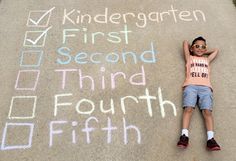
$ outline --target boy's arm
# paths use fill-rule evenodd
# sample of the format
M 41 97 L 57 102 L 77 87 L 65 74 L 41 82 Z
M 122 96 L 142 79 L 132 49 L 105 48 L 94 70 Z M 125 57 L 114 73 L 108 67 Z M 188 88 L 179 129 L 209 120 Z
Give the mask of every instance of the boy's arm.
M 209 55 L 208 58 L 209 62 L 210 62 L 216 57 L 219 52 L 219 50 L 218 49 L 214 49 L 210 51 L 207 51 L 206 54 Z
M 185 57 L 185 61 L 187 61 L 190 55 L 190 52 L 189 47 L 190 47 L 188 42 L 186 41 L 188 40 L 184 40 L 183 45 L 183 52 Z

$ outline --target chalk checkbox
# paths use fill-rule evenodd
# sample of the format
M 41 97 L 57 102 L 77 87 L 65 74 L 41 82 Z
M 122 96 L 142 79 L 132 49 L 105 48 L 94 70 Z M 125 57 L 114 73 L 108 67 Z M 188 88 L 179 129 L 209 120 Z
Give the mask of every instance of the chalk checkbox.
M 54 7 L 48 10 L 38 10 L 30 11 L 29 14 L 27 24 L 28 27 L 47 27 L 49 23 L 52 11 L 56 8 Z
M 20 66 L 23 67 L 39 67 L 41 64 L 43 53 L 43 51 L 39 50 L 33 50 L 31 51 L 23 51 L 21 57 L 20 62 Z
M 15 89 L 18 90 L 31 90 L 35 91 L 35 90 L 37 86 L 40 73 L 40 70 L 21 70 L 18 72 L 17 79 L 15 85 Z
M 9 111 L 8 116 L 9 119 L 32 119 L 36 116 L 35 115 L 37 100 L 37 96 L 13 96 L 11 102 Z
M 33 135 L 34 125 L 33 123 L 6 123 L 5 126 L 3 133 L 2 141 L 1 146 L 1 150 L 7 150 L 20 149 L 24 149 L 31 148 Z
M 24 44 L 22 44 L 26 47 L 43 47 L 45 44 L 46 39 L 48 31 L 53 27 L 51 26 L 45 30 L 39 31 L 26 31 L 25 35 Z

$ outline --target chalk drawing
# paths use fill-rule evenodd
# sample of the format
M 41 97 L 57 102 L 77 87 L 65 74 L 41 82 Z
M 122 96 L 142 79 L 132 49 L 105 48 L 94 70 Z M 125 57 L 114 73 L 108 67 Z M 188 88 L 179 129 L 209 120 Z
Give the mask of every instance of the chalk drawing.
M 84 87 L 84 83 L 85 81 L 90 82 L 90 87 L 87 88 L 93 91 L 96 89 L 98 90 L 100 88 L 104 90 L 105 88 L 105 82 L 108 86 L 110 84 L 111 89 L 113 90 L 117 88 L 117 83 L 120 80 L 124 81 L 131 85 L 136 86 L 145 86 L 146 84 L 146 76 L 144 67 L 142 64 L 141 69 L 141 71 L 133 74 L 129 76 L 125 73 L 120 71 L 112 73 L 107 74 L 109 77 L 107 81 L 106 82 L 105 79 L 104 74 L 105 68 L 103 67 L 100 68 L 101 76 L 100 74 L 101 79 L 95 79 L 95 77 L 90 75 L 85 75 L 84 72 L 83 74 L 81 69 L 56 69 L 53 71 L 60 73 L 61 81 L 61 86 L 60 84 L 61 89 L 65 89 L 67 83 L 68 85 L 69 79 L 67 79 L 68 75 L 74 73 L 78 76 L 78 84 L 80 89 L 87 89 Z
M 115 32 L 114 31 L 106 33 L 100 31 L 94 32 L 88 32 L 88 29 L 86 28 L 82 28 L 82 30 L 77 28 L 75 28 L 63 29 L 62 36 L 63 36 L 62 43 L 63 44 L 68 44 L 69 42 L 68 38 L 72 39 L 72 37 L 74 41 L 73 42 L 76 40 L 77 42 L 81 42 L 84 44 L 89 44 L 87 43 L 93 44 L 97 44 L 97 42 L 101 41 L 105 42 L 104 41 L 104 40 L 111 43 L 116 44 L 123 43 L 123 40 L 125 44 L 129 44 L 129 34 L 133 32 L 130 30 L 128 30 L 128 26 L 126 25 L 125 24 L 123 30 Z M 99 41 L 98 40 L 99 38 Z
M 152 109 L 152 107 L 151 100 L 155 100 L 158 99 L 154 96 L 150 96 L 149 90 L 146 88 L 145 91 L 145 95 L 141 96 L 139 96 L 139 99 L 144 100 L 148 101 L 147 102 L 147 106 L 148 112 L 151 118 L 153 116 Z
M 75 143 L 77 142 L 76 137 L 76 133 L 74 129 L 72 132 L 72 143 L 76 144 Z M 78 123 L 77 121 L 72 121 L 72 126 L 75 127 L 79 124 Z
M 57 72 L 62 72 L 62 80 L 61 89 L 65 89 L 66 82 L 67 78 L 66 80 L 67 76 L 67 72 L 74 72 L 78 70 L 76 69 L 58 69 L 54 71 Z
M 116 64 L 120 63 L 127 64 L 134 63 L 135 65 L 139 61 L 142 63 L 149 64 L 153 64 L 157 62 L 157 53 L 158 53 L 154 47 L 154 43 L 152 41 L 150 44 L 150 48 L 151 49 L 147 50 L 142 51 L 144 52 L 138 53 L 134 51 L 125 51 L 124 49 L 120 52 L 116 51 L 116 50 L 111 52 L 105 53 L 98 52 L 92 53 L 88 53 L 84 51 L 76 52 L 76 54 L 69 48 L 64 46 L 57 49 L 57 58 L 56 63 L 62 65 L 66 65 L 74 62 L 78 64 L 100 64 L 107 63 Z M 129 61 L 126 60 L 128 59 Z
M 69 121 L 51 121 L 49 127 L 49 146 L 50 148 L 53 144 L 53 137 L 54 135 L 63 133 L 63 130 L 54 130 L 53 127 L 54 124 L 65 124 Z
M 111 114 L 115 114 L 115 109 L 117 110 L 119 109 L 114 107 L 114 102 L 113 98 L 110 98 L 110 108 L 106 110 L 104 110 L 103 103 L 104 105 L 104 101 L 103 99 L 95 101 L 83 97 L 78 100 L 77 103 L 73 104 L 72 102 L 66 102 L 65 98 L 69 96 L 70 100 L 73 95 L 72 93 L 66 93 L 62 94 L 58 94 L 54 96 L 54 117 L 58 116 L 59 107 L 67 109 L 72 107 L 70 106 L 74 106 L 75 111 L 79 114 L 84 115 L 92 115 L 95 110 L 95 109 L 99 109 L 101 113 L 105 114 L 109 113 Z M 118 105 L 119 104 L 120 104 L 120 108 L 124 115 L 126 115 L 126 108 L 128 108 L 126 104 L 125 103 L 127 99 L 132 100 L 135 104 L 131 107 L 135 107 L 138 105 L 142 107 L 141 110 L 145 109 L 145 105 L 140 104 L 143 103 L 142 100 L 146 100 L 146 107 L 148 115 L 151 117 L 153 116 L 153 110 L 152 103 L 156 103 L 156 105 L 158 104 L 160 108 L 160 113 L 162 118 L 166 118 L 166 114 L 165 109 L 168 107 L 172 107 L 174 117 L 175 116 L 177 116 L 177 112 L 175 104 L 169 100 L 164 100 L 161 87 L 158 87 L 157 92 L 157 96 L 153 95 L 151 95 L 148 88 L 145 89 L 145 93 L 142 95 L 138 96 L 134 96 L 128 95 L 129 96 L 120 97 Z M 81 112 L 80 107 L 82 103 L 87 104 L 89 104 L 87 106 L 83 105 L 87 108 L 87 111 L 82 111 Z M 64 102 L 60 102 L 59 100 L 60 98 L 64 100 Z M 96 107 L 99 106 L 101 107 Z
M 53 116 L 59 118 L 59 113 L 67 111 L 71 112 L 72 107 L 77 114 L 90 116 L 83 122 L 62 120 L 52 121 L 49 122 L 49 147 L 52 147 L 56 140 L 66 141 L 61 137 L 68 136 L 69 131 L 69 139 L 72 144 L 78 143 L 78 136 L 85 136 L 84 140 L 87 144 L 91 144 L 93 140 L 93 135 L 98 134 L 96 131 L 100 130 L 99 134 L 103 131 L 106 137 L 106 144 L 112 144 L 112 135 L 119 130 L 123 130 L 118 133 L 123 135 L 122 141 L 126 146 L 131 140 L 138 144 L 141 144 L 142 138 L 141 131 L 138 126 L 128 123 L 125 117 L 129 107 L 132 111 L 134 107 L 152 117 L 154 108 L 151 106 L 155 103 L 156 110 L 160 110 L 160 117 L 166 118 L 166 108 L 170 107 L 173 112 L 173 116 L 177 116 L 177 112 L 175 104 L 169 100 L 164 99 L 161 87 L 157 88 L 155 95 L 151 95 L 147 87 L 143 94 L 120 96 L 122 97 L 114 99 L 112 98 L 103 100 L 103 96 L 98 97 L 94 100 L 88 99 L 80 95 L 77 101 L 73 103 L 69 101 L 78 98 L 71 99 L 73 93 L 62 93 L 54 95 L 54 109 Z M 144 28 L 151 23 L 162 23 L 165 21 L 177 23 L 181 21 L 186 22 L 199 21 L 206 22 L 206 18 L 204 12 L 200 10 L 189 11 L 176 9 L 172 4 L 169 9 L 159 12 L 156 11 L 143 13 L 139 12 L 114 13 L 108 8 L 104 8 L 101 13 L 93 15 L 87 14 L 75 9 L 70 10 L 64 9 L 64 13 L 62 21 L 62 25 L 74 24 L 72 25 L 79 25 L 73 28 L 63 28 L 61 32 L 62 39 L 60 45 L 68 45 L 70 42 L 80 44 L 93 45 L 102 43 L 119 44 L 124 44 L 127 46 L 130 42 L 130 35 L 134 33 L 129 29 L 127 23 L 140 28 Z M 82 69 L 55 69 L 61 79 L 59 86 L 60 89 L 64 90 L 68 87 L 70 74 L 75 74 L 78 78 L 77 83 L 80 89 L 95 91 L 96 90 L 104 90 L 108 88 L 112 90 L 118 89 L 126 83 L 131 86 L 141 86 L 143 87 L 147 85 L 144 65 L 138 66 L 139 73 L 135 67 L 135 73 L 129 75 L 124 71 L 117 71 L 112 73 L 104 67 L 105 63 L 116 64 L 137 64 L 141 62 L 143 64 L 155 64 L 157 61 L 157 52 L 153 42 L 151 41 L 148 49 L 138 53 L 134 51 L 129 51 L 125 48 L 120 50 L 116 49 L 106 53 L 99 52 L 75 51 L 66 46 L 59 47 L 56 52 L 56 63 L 60 65 L 67 65 L 73 63 L 81 65 L 94 64 L 100 64 L 103 66 L 99 70 L 99 75 L 87 74 Z M 49 30 L 53 28 L 49 24 L 53 10 L 57 7 L 53 7 L 47 10 L 33 10 L 29 12 L 26 26 L 40 28 L 35 31 L 30 27 L 31 31 L 26 31 L 24 37 L 23 47 L 33 48 L 44 47 Z M 33 135 L 34 123 L 9 123 L 7 122 L 3 131 L 1 150 L 22 149 L 31 148 Z M 35 114 L 37 102 L 37 96 L 12 96 L 8 117 L 10 119 L 31 119 L 35 118 Z M 15 90 L 26 90 L 35 91 L 38 84 L 40 74 L 40 70 L 19 70 L 15 85 Z M 22 51 L 20 62 L 20 67 L 40 67 L 44 51 L 31 49 L 33 50 Z M 16 126 L 22 126 L 30 129 L 27 139 L 27 144 L 17 145 L 6 145 L 9 137 L 9 131 Z M 118 109 L 123 113 L 121 127 L 114 126 L 110 117 L 107 117 L 106 122 L 102 127 L 100 121 L 92 115 L 97 112 L 101 112 L 106 117 L 108 114 L 115 115 Z M 91 31 L 89 27 L 81 27 L 91 23 L 98 24 L 111 24 L 122 25 L 120 30 L 107 32 L 97 31 Z M 26 104 L 32 107 L 30 113 L 25 116 L 16 116 L 14 113 L 15 108 L 21 108 L 15 104 L 18 99 L 24 100 Z M 27 78 L 27 74 L 35 74 L 32 80 L 30 87 L 22 87 L 21 83 Z M 35 62 L 30 64 L 27 58 L 38 56 Z M 77 134 L 79 125 L 82 125 L 81 130 L 82 135 Z M 33 100 L 33 103 L 27 104 L 27 100 Z M 62 128 L 62 126 L 71 126 L 72 128 Z M 135 137 L 131 137 L 130 133 Z
M 81 132 L 85 133 L 85 138 L 87 144 L 91 144 L 92 142 L 92 134 L 95 135 L 97 134 L 96 131 L 102 131 L 106 132 L 105 136 L 107 145 L 108 144 L 111 144 L 112 140 L 112 135 L 115 131 L 119 134 L 123 134 L 123 142 L 124 144 L 128 144 L 129 140 L 128 133 L 136 134 L 136 142 L 141 145 L 141 132 L 139 128 L 136 125 L 128 124 L 125 118 L 122 119 L 123 123 L 122 127 L 118 128 L 118 127 L 113 125 L 110 117 L 107 117 L 107 123 L 105 127 L 99 128 L 101 123 L 96 117 L 92 116 L 88 118 L 87 118 L 84 123 L 80 123 L 80 125 L 84 124 L 84 127 L 79 127 L 81 128 Z M 49 126 L 49 147 L 52 147 L 55 142 L 56 139 L 54 139 L 56 136 L 57 140 L 62 140 L 67 142 L 69 142 L 64 139 L 63 140 L 63 135 L 65 136 L 69 134 L 71 131 L 71 136 L 72 138 L 70 140 L 72 144 L 76 144 L 78 140 L 77 137 L 80 136 L 84 136 L 84 135 L 80 135 L 78 129 L 78 123 L 79 122 L 75 121 L 70 122 L 66 120 L 59 120 L 55 121 L 50 121 Z M 61 126 L 67 127 L 66 129 L 68 129 L 68 125 L 69 126 L 72 126 L 73 129 L 68 130 L 62 130 L 60 127 L 63 127 Z M 104 135 L 98 137 L 104 137 Z M 134 140 L 133 136 L 131 140 Z M 123 130 L 122 131 L 118 132 L 119 130 Z
M 20 66 L 23 67 L 39 67 L 41 64 L 42 59 L 43 55 L 43 51 L 39 50 L 31 50 L 27 51 L 23 51 L 21 57 L 20 62 Z M 31 64 L 25 62 L 26 60 L 30 60 L 26 58 L 35 57 L 33 56 L 37 56 L 38 57 L 36 62 Z
M 112 126 L 111 121 L 111 120 L 108 116 L 107 121 L 107 127 L 102 128 L 101 130 L 107 131 L 107 143 L 110 144 L 112 140 L 112 130 L 116 130 L 119 128 Z
M 93 101 L 86 99 L 81 99 L 81 100 L 77 102 L 76 107 L 75 107 L 77 112 L 80 114 L 91 115 L 95 109 L 95 105 L 94 105 Z M 80 107 L 82 103 L 86 103 L 90 105 L 88 106 L 91 107 L 91 110 L 86 111 L 82 111 L 81 112 Z M 86 108 L 88 107 L 87 105 Z
M 141 144 L 141 133 L 138 127 L 133 125 L 127 125 L 126 119 L 123 117 L 123 121 L 124 133 L 124 143 L 127 144 L 128 144 L 128 135 L 127 131 L 130 130 L 134 130 L 136 132 L 137 136 L 137 143 L 140 144 Z
M 10 109 L 9 108 L 8 118 L 11 119 L 31 119 L 35 118 L 35 114 L 37 101 L 37 96 L 13 96 L 11 100 Z M 32 110 L 31 112 L 30 110 L 31 114 L 30 116 L 12 116 L 12 111 L 14 111 L 14 108 L 22 108 L 20 107 L 14 107 L 14 101 L 17 99 L 22 99 L 26 101 L 29 100 L 33 100 L 33 104 L 28 106 L 32 106 Z
M 174 116 L 177 116 L 177 113 L 175 104 L 170 101 L 166 100 L 163 100 L 162 91 L 160 87 L 158 89 L 158 94 L 159 102 L 161 111 L 161 115 L 164 119 L 165 115 L 164 105 L 168 104 L 172 107 Z
M 40 70 L 19 70 L 15 85 L 15 90 L 30 90 L 35 91 L 35 90 L 37 86 L 40 73 Z M 23 80 L 20 80 L 21 75 L 26 74 L 28 74 L 29 72 L 29 74 L 36 73 L 36 77 L 32 79 L 35 79 L 33 80 L 34 82 L 32 87 L 19 87 L 19 82 Z
M 27 22 L 27 27 L 46 27 L 48 26 L 52 11 L 56 8 L 54 7 L 48 10 L 38 10 L 30 11 L 29 14 Z
M 124 114 L 126 114 L 126 111 L 125 100 L 128 99 L 128 98 L 133 100 L 137 103 L 139 103 L 138 99 L 136 97 L 132 96 L 124 96 L 126 97 L 121 97 L 120 101 L 121 103 L 121 109 Z
M 24 41 L 23 46 L 28 47 L 44 47 L 48 31 L 53 27 L 52 26 L 48 27 L 46 30 L 40 31 L 26 31 Z
M 104 107 L 104 102 L 103 104 L 104 100 L 100 100 L 100 109 L 102 113 L 110 113 L 114 115 L 115 114 L 115 110 L 114 101 L 113 99 L 110 99 L 110 109 L 105 110 Z
M 21 149 L 26 149 L 31 148 L 33 135 L 34 125 L 33 123 L 8 123 L 8 121 L 5 125 L 5 127 L 3 133 L 2 139 L 1 150 L 6 150 Z M 28 144 L 20 145 L 6 145 L 7 131 L 10 126 L 12 126 L 12 128 L 16 127 L 17 126 L 25 126 L 30 129 L 30 132 L 28 136 Z
M 90 136 L 90 132 L 94 131 L 97 129 L 93 127 L 89 127 L 88 125 L 91 120 L 95 120 L 98 124 L 98 119 L 95 117 L 89 117 L 85 122 L 85 128 L 81 129 L 83 130 L 81 131 L 86 133 L 86 138 L 87 144 L 90 144 L 91 142 Z
M 157 11 L 148 12 L 148 11 L 144 13 L 142 12 L 128 12 L 124 13 L 114 12 L 110 9 L 109 8 L 105 8 L 101 11 L 102 13 L 97 14 L 93 15 L 86 13 L 81 12 L 80 10 L 72 9 L 70 10 L 64 9 L 64 13 L 62 21 L 62 25 L 67 24 L 71 24 L 81 26 L 81 25 L 96 24 L 107 24 L 105 25 L 112 24 L 118 25 L 123 24 L 135 24 L 136 26 L 137 27 L 142 28 L 146 28 L 147 24 L 154 23 L 159 24 L 167 21 L 168 22 L 172 22 L 176 23 L 181 22 L 197 22 L 201 20 L 202 22 L 206 22 L 206 18 L 205 13 L 201 10 L 196 9 L 194 10 L 189 11 L 185 9 L 184 10 L 175 8 L 174 5 L 170 5 L 169 9 L 165 9 L 161 12 Z
M 63 97 L 72 96 L 72 93 L 69 93 L 65 94 L 59 94 L 54 96 L 54 116 L 57 116 L 58 111 L 58 107 L 61 106 L 69 106 L 73 104 L 69 102 L 58 103 L 58 99 L 59 97 Z

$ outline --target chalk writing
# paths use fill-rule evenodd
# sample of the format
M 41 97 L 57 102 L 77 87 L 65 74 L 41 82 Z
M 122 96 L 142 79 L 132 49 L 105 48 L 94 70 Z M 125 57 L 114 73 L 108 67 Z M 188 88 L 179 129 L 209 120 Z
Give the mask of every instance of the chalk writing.
M 108 81 L 105 80 L 104 72 L 105 68 L 103 67 L 102 66 L 100 70 L 102 74 L 101 75 L 102 79 L 100 81 L 99 78 L 96 82 L 95 79 L 94 80 L 93 76 L 87 75 L 84 74 L 81 69 L 56 69 L 55 72 L 59 72 L 61 77 L 61 89 L 65 89 L 67 83 L 68 85 L 68 79 L 66 78 L 70 75 L 68 74 L 74 74 L 78 75 L 78 84 L 80 89 L 83 89 L 84 87 L 84 81 L 89 81 L 91 85 L 90 86 L 90 90 L 95 91 L 93 90 L 101 88 L 102 90 L 106 89 L 105 83 L 107 86 L 108 82 L 109 82 L 110 86 L 111 89 L 115 89 L 117 80 L 128 80 L 128 82 L 130 85 L 137 86 L 145 86 L 146 84 L 145 70 L 143 66 L 141 66 L 141 72 L 133 74 L 134 75 L 128 76 L 123 72 L 119 71 L 114 73 L 110 73 L 109 76 L 109 81 Z
M 150 45 L 151 49 L 143 51 L 142 53 L 138 53 L 134 51 L 127 51 L 123 50 L 122 52 L 113 51 L 109 53 L 96 52 L 92 53 L 88 53 L 84 51 L 76 52 L 75 56 L 72 55 L 73 51 L 70 48 L 66 47 L 61 47 L 57 49 L 57 53 L 58 57 L 56 62 L 61 65 L 65 65 L 70 64 L 74 61 L 75 63 L 84 65 L 89 64 L 95 64 L 97 65 L 105 63 L 116 64 L 120 63 L 127 64 L 132 63 L 136 64 L 139 62 L 143 63 L 152 64 L 157 62 L 157 51 L 154 47 L 154 45 L 152 41 Z M 128 58 L 131 61 L 127 61 Z
M 92 115 L 95 110 L 100 110 L 103 114 L 110 113 L 114 115 L 115 113 L 115 109 L 117 110 L 119 108 L 115 108 L 114 102 L 114 101 L 111 97 L 110 102 L 110 109 L 108 110 L 104 110 L 103 104 L 104 100 L 98 100 L 100 101 L 95 103 L 95 102 L 90 99 L 84 98 L 79 99 L 76 104 L 71 103 L 73 102 L 65 101 L 65 97 L 66 98 L 70 97 L 69 98 L 73 97 L 73 93 L 65 93 L 61 94 L 58 94 L 54 96 L 54 117 L 58 116 L 58 113 L 61 108 L 71 110 L 71 106 L 74 106 L 75 111 L 79 114 L 84 115 Z M 134 106 L 137 106 L 138 103 L 143 102 L 140 100 L 145 100 L 146 102 L 146 106 L 147 112 L 151 118 L 153 115 L 153 110 L 152 103 L 150 103 L 158 98 L 160 110 L 162 118 L 166 116 L 165 112 L 165 108 L 169 106 L 172 107 L 174 117 L 175 116 L 177 115 L 176 108 L 173 102 L 166 100 L 163 99 L 162 91 L 160 87 L 159 87 L 157 92 L 159 96 L 151 95 L 150 95 L 148 87 L 147 89 L 146 87 L 144 95 L 136 96 L 127 96 L 121 97 L 119 103 L 121 106 L 120 108 L 124 115 L 125 113 L 126 115 L 126 110 L 127 106 L 125 104 L 125 100 L 129 99 L 134 101 Z M 83 105 L 86 109 L 86 111 L 82 111 L 80 107 Z M 140 106 L 137 107 L 144 107 L 144 105 Z M 64 100 L 62 103 L 61 99 L 63 99 Z M 165 105 L 166 107 L 163 106 Z
M 128 125 L 128 124 L 125 118 L 123 116 L 123 126 L 122 128 L 118 128 L 118 127 L 112 125 L 111 119 L 108 116 L 107 121 L 107 125 L 104 127 L 100 129 L 97 128 L 92 126 L 88 126 L 91 121 L 98 123 L 96 124 L 99 124 L 99 120 L 95 117 L 91 116 L 92 117 L 87 118 L 84 124 L 84 128 L 81 129 L 81 132 L 83 132 L 86 134 L 86 138 L 85 139 L 87 144 L 92 144 L 91 133 L 96 133 L 97 130 L 101 130 L 106 132 L 107 144 L 110 144 L 112 141 L 112 131 L 123 129 L 123 140 L 124 144 L 128 144 L 129 141 L 128 136 L 128 131 L 132 131 L 136 132 L 137 139 L 137 143 L 140 144 L 141 144 L 141 132 L 139 128 L 137 126 L 133 125 Z M 51 121 L 49 124 L 49 147 L 51 147 L 55 144 L 54 137 L 58 136 L 57 137 L 57 141 L 58 140 L 59 134 L 61 138 L 64 132 L 66 136 L 67 135 L 71 135 L 72 136 L 71 141 L 71 143 L 75 144 L 77 143 L 77 139 L 76 139 L 79 134 L 76 134 L 74 128 L 77 128 L 78 124 L 78 122 L 76 121 L 68 122 L 70 121 L 63 120 L 61 121 Z M 73 129 L 68 131 L 63 131 L 62 129 L 58 129 L 59 124 L 61 126 L 72 126 Z M 57 124 L 57 130 L 55 127 Z
M 52 54 L 56 68 L 49 70 L 60 81 L 52 83 L 59 92 L 53 93 L 53 105 L 52 120 L 48 120 L 48 144 L 49 148 L 59 147 L 55 145 L 63 143 L 79 144 L 81 140 L 88 144 L 97 143 L 96 137 L 99 135 L 108 144 L 114 142 L 114 134 L 119 134 L 122 143 L 126 146 L 129 142 L 137 144 L 141 144 L 144 136 L 142 129 L 137 125 L 131 124 L 133 120 L 128 120 L 131 111 L 135 110 L 142 114 L 146 114 L 149 118 L 153 118 L 154 112 L 158 110 L 158 115 L 163 119 L 167 117 L 167 107 L 173 117 L 177 116 L 177 110 L 175 104 L 168 97 L 167 92 L 162 90 L 161 86 L 157 87 L 151 91 L 148 82 L 155 81 L 150 78 L 147 79 L 148 72 L 145 65 L 157 65 L 159 58 L 159 52 L 157 44 L 154 40 L 147 41 L 148 45 L 140 49 L 128 49 L 129 44 L 137 43 L 133 41 L 141 36 L 145 38 L 145 34 L 139 35 L 137 28 L 146 28 L 149 24 L 154 25 L 167 23 L 168 24 L 176 24 L 182 22 L 187 23 L 191 22 L 198 23 L 206 23 L 206 18 L 205 13 L 201 10 L 197 9 L 191 10 L 176 8 L 172 4 L 166 9 L 162 10 L 139 12 L 141 11 L 115 12 L 111 8 L 104 7 L 96 13 L 91 14 L 75 8 L 70 9 L 62 8 L 60 15 L 59 38 L 57 46 Z M 20 67 L 39 67 L 41 64 L 42 56 L 47 54 L 42 49 L 46 44 L 46 40 L 48 33 L 53 27 L 49 22 L 56 7 L 52 7 L 44 10 L 35 10 L 29 11 L 26 26 L 30 27 L 30 31 L 25 32 L 23 43 L 24 51 L 21 52 Z M 34 128 L 34 123 L 11 123 L 7 122 L 3 131 L 1 147 L 1 150 L 22 149 L 31 148 Z M 8 116 L 10 120 L 16 119 L 23 120 L 34 119 L 36 114 L 37 96 L 23 96 L 13 96 L 11 101 Z M 37 87 L 40 74 L 40 70 L 19 70 L 15 84 L 15 90 L 20 90 L 28 92 L 35 92 Z M 16 127 L 28 128 L 29 134 L 25 136 L 28 140 L 21 144 L 9 144 L 10 131 Z M 208 76 L 207 62 L 191 62 L 191 73 L 203 73 L 204 78 Z M 121 86 L 128 89 L 132 86 L 133 89 L 142 88 L 142 93 L 129 94 L 119 93 Z M 107 52 L 95 50 L 99 44 L 118 47 L 111 49 L 109 47 Z M 89 25 L 111 25 L 110 30 L 101 30 L 101 28 L 95 30 Z M 96 95 L 96 99 L 83 95 L 84 90 L 94 93 L 100 91 L 99 95 Z M 113 124 L 114 121 L 108 115 L 118 117 L 120 116 L 121 125 L 117 123 Z M 74 119 L 69 121 L 67 117 L 72 113 L 76 115 L 81 116 L 78 120 Z M 23 105 L 29 106 L 29 111 L 24 111 L 24 113 L 17 111 Z M 115 93 L 115 97 L 104 97 L 103 92 L 107 94 L 107 91 Z M 94 68 L 92 72 L 85 69 L 91 64 Z M 79 93 L 72 93 L 70 88 L 76 89 Z M 127 72 L 126 65 L 133 65 Z M 77 82 L 77 86 L 69 85 L 75 81 Z M 107 68 L 107 65 L 111 65 L 113 71 Z M 121 65 L 121 68 L 115 69 L 116 65 Z M 90 47 L 94 47 L 86 50 L 84 47 Z M 105 122 L 100 121 L 105 118 Z M 71 80 L 72 75 L 75 79 Z M 81 119 L 85 117 L 85 121 Z M 125 46 L 120 48 L 121 45 Z
M 73 37 L 78 38 L 73 40 L 79 41 L 77 39 L 82 40 L 79 42 L 81 42 L 85 44 L 91 43 L 92 44 L 96 44 L 97 42 L 97 38 L 105 40 L 108 42 L 116 44 L 121 43 L 124 41 L 125 45 L 129 43 L 129 33 L 133 32 L 132 31 L 128 29 L 127 25 L 124 25 L 124 29 L 120 31 L 116 32 L 110 32 L 106 33 L 102 32 L 88 32 L 88 29 L 86 28 L 82 28 L 82 30 L 77 28 L 63 29 L 63 35 L 62 44 L 64 44 L 68 42 L 68 38 L 72 39 Z M 102 42 L 105 42 L 103 41 L 99 40 Z
M 120 13 L 116 12 L 114 13 L 108 8 L 104 8 L 101 14 L 92 15 L 87 13 L 83 13 L 79 10 L 74 9 L 70 10 L 64 9 L 64 12 L 62 20 L 62 24 L 70 24 L 74 25 L 89 24 L 106 24 L 104 25 L 112 24 L 116 25 L 125 24 L 130 24 L 135 23 L 136 26 L 140 28 L 146 28 L 148 23 L 162 23 L 166 21 L 171 21 L 175 23 L 182 22 L 180 21 L 187 22 L 200 21 L 200 20 L 204 22 L 207 20 L 203 11 L 198 9 L 192 11 L 175 9 L 173 5 L 170 5 L 170 9 L 161 12 L 157 11 L 147 13 L 139 12 L 141 13 L 128 12 L 124 13 Z

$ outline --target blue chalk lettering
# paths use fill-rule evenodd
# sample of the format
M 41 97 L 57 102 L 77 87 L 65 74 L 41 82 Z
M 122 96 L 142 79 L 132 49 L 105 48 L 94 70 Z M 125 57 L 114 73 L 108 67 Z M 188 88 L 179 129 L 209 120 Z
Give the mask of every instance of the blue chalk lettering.
M 69 48 L 65 47 L 60 47 L 57 51 L 58 54 L 66 57 L 68 59 L 66 61 L 60 60 L 62 59 L 57 58 L 57 63 L 59 64 L 66 65 L 64 64 L 69 64 L 70 63 L 72 58 L 71 58 L 70 54 L 69 56 L 71 50 Z
M 148 63 L 156 63 L 157 59 L 156 61 L 155 53 L 156 55 L 157 53 L 153 46 L 153 42 L 151 42 L 151 50 L 144 51 L 141 55 L 140 58 L 143 62 Z
M 127 55 L 131 55 L 135 64 L 137 64 L 137 58 L 136 53 L 132 52 L 127 51 L 129 52 L 127 52 L 123 51 L 122 54 L 123 63 L 126 64 L 126 61 Z
M 101 63 L 101 61 L 99 60 L 95 60 L 94 57 L 96 57 L 98 55 L 102 55 L 102 53 L 92 53 L 90 57 L 92 63 L 97 64 Z
M 111 53 L 109 53 L 106 57 L 106 61 L 112 63 L 117 63 L 119 60 L 119 55 L 117 53 L 113 52 Z M 115 59 L 112 59 L 112 57 L 115 57 Z
M 83 59 L 86 59 L 88 56 L 88 54 L 84 52 L 81 52 L 77 54 L 74 59 L 76 63 L 81 64 L 86 64 L 87 62 L 87 61 Z

